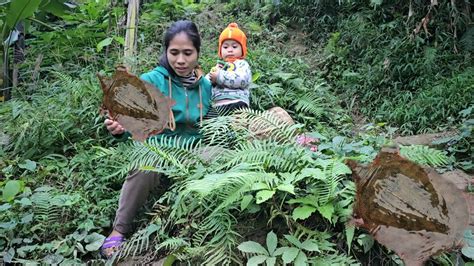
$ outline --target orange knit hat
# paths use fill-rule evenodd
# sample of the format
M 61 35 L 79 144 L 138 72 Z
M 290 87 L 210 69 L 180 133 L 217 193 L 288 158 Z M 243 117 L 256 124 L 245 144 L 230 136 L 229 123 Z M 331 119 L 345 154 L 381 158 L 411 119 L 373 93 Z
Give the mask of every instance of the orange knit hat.
M 233 40 L 237 42 L 241 45 L 242 49 L 242 58 L 245 58 L 247 53 L 247 38 L 245 34 L 242 30 L 240 30 L 237 23 L 230 23 L 222 32 L 220 35 L 219 40 L 218 54 L 220 58 L 222 58 L 221 49 L 222 45 L 225 40 Z

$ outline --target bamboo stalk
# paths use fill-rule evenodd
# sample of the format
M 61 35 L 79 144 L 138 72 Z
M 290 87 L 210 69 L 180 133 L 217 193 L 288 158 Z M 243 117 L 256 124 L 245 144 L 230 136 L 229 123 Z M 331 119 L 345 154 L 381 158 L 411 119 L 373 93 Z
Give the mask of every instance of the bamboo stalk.
M 132 59 L 136 51 L 137 39 L 136 37 L 137 35 L 138 16 L 139 12 L 139 0 L 130 0 L 128 4 L 127 19 L 127 24 L 125 40 L 124 59 L 124 63 L 127 67 L 131 67 L 129 60 L 133 60 Z

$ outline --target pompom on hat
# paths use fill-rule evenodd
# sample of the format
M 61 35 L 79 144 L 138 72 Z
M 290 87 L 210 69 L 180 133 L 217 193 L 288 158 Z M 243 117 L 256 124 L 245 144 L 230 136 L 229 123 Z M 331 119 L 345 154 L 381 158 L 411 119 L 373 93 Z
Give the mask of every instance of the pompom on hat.
M 245 34 L 239 27 L 237 23 L 230 23 L 222 32 L 220 35 L 219 40 L 218 54 L 221 59 L 222 57 L 221 50 L 223 42 L 226 40 L 233 40 L 237 42 L 241 45 L 242 49 L 242 58 L 245 58 L 247 53 L 247 38 Z

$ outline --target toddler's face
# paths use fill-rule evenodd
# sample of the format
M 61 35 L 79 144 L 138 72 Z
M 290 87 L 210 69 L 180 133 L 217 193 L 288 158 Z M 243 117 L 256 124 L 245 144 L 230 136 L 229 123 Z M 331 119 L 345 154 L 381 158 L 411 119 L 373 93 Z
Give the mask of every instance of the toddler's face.
M 241 57 L 242 55 L 242 49 L 241 45 L 237 42 L 233 40 L 225 40 L 222 45 L 221 48 L 221 54 L 224 59 L 230 57 Z

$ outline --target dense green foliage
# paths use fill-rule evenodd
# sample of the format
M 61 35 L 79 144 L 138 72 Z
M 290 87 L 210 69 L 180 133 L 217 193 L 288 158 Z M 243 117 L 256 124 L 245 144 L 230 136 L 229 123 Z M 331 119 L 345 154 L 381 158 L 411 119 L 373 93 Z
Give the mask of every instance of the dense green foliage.
M 307 34 L 306 44 L 321 51 L 322 57 L 314 62 L 328 81 L 345 102 L 347 107 L 370 117 L 374 117 L 398 127 L 402 133 L 412 133 L 443 129 L 446 120 L 461 121 L 460 111 L 472 105 L 474 98 L 473 46 L 474 42 L 472 6 L 468 1 L 441 1 L 435 6 L 425 1 L 369 1 L 353 1 L 320 1 L 316 4 L 310 1 L 283 1 L 277 10 L 282 17 L 297 27 L 302 27 Z M 309 14 L 319 14 L 319 16 L 309 16 Z M 427 18 L 425 25 L 421 22 Z
M 344 160 L 349 158 L 364 163 L 371 162 L 378 150 L 397 132 L 408 133 L 457 128 L 459 133 L 437 143 L 447 149 L 440 151 L 421 146 L 401 147 L 401 154 L 419 163 L 439 167 L 456 167 L 473 171 L 473 103 L 474 70 L 472 62 L 474 31 L 464 10 L 470 3 L 460 1 L 455 8 L 445 1 L 432 8 L 427 35 L 422 26 L 417 34 L 411 33 L 430 9 L 429 2 L 413 0 L 392 4 L 375 1 L 251 1 L 244 0 L 222 1 L 144 1 L 141 9 L 137 56 L 130 63 L 135 74 L 156 67 L 161 50 L 162 33 L 172 20 L 189 17 L 199 25 L 203 40 L 201 64 L 205 71 L 215 64 L 218 34 L 228 22 L 237 21 L 249 37 L 249 61 L 253 71 L 252 108 L 237 115 L 220 117 L 206 121 L 202 130 L 205 139 L 197 146 L 167 140 L 116 144 L 106 131 L 98 114 L 101 93 L 95 72 L 111 73 L 116 65 L 122 62 L 125 8 L 114 1 L 83 1 L 73 11 L 52 14 L 42 5 L 28 14 L 27 60 L 20 65 L 20 86 L 13 89 L 13 100 L 0 104 L 0 251 L 4 261 L 72 264 L 100 260 L 98 249 L 111 227 L 122 182 L 128 170 L 138 168 L 157 171 L 167 175 L 171 186 L 146 207 L 149 213 L 138 218 L 136 232 L 115 260 L 143 255 L 139 263 L 165 257 L 197 263 L 266 263 L 270 265 L 286 263 L 303 264 L 398 263 L 400 258 L 373 242 L 370 236 L 348 225 L 355 188 Z M 284 107 L 298 124 L 291 126 L 283 124 L 264 111 L 274 106 Z M 295 144 L 295 137 L 304 132 L 318 139 L 317 153 Z M 271 138 L 260 139 L 249 125 L 272 127 Z M 453 253 L 432 259 L 438 263 L 454 263 L 457 255 Z M 351 120 L 362 115 L 373 122 L 359 128 Z M 220 155 L 209 161 L 211 151 Z M 412 1 L 413 15 L 407 16 Z

